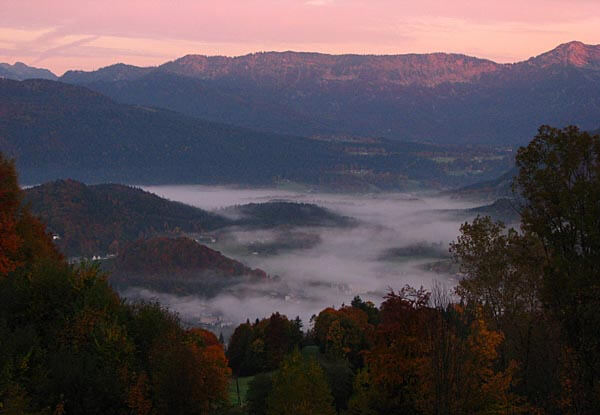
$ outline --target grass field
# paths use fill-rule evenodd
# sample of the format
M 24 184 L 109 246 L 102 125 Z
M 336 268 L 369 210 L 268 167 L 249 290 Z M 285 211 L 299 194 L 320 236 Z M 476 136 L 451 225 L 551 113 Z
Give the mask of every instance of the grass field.
M 236 381 L 236 377 L 232 377 L 229 384 L 229 399 L 230 403 L 234 406 L 245 406 L 247 402 L 247 395 L 249 384 L 253 380 L 255 376 L 248 376 L 246 377 L 241 377 L 237 378 L 239 386 L 239 398 L 238 395 Z M 319 348 L 316 346 L 306 346 L 301 350 L 302 355 L 306 358 L 310 358 L 319 359 Z M 272 374 L 275 372 L 268 372 Z
M 233 405 L 237 405 L 241 402 L 242 406 L 246 404 L 246 397 L 249 384 L 255 376 L 249 376 L 247 377 L 238 377 L 239 389 L 239 400 L 238 397 L 236 382 L 236 378 L 232 376 L 229 386 L 229 397 L 230 401 Z

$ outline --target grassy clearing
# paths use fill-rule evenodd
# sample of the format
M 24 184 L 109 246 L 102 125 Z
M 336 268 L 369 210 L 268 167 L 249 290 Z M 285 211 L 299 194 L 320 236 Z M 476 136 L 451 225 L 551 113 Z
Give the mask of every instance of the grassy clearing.
M 231 378 L 229 386 L 229 396 L 230 402 L 234 405 L 238 405 L 240 400 L 242 405 L 246 405 L 246 397 L 248 389 L 249 384 L 254 378 L 254 376 L 250 376 L 246 377 L 240 377 L 237 379 L 239 384 L 239 401 L 238 398 L 236 382 L 236 378 L 234 377 Z

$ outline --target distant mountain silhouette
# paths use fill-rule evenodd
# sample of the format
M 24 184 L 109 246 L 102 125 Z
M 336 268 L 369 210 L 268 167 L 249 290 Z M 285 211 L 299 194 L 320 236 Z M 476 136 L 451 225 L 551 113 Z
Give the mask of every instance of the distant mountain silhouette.
M 519 145 L 528 142 L 540 124 L 564 125 L 575 124 L 585 129 L 596 128 L 600 111 L 600 46 L 586 45 L 580 42 L 569 42 L 539 56 L 514 64 L 498 64 L 491 61 L 455 54 L 416 54 L 381 56 L 369 55 L 329 55 L 313 53 L 279 52 L 258 53 L 234 58 L 189 55 L 153 68 L 138 68 L 119 64 L 93 72 L 67 72 L 61 80 L 87 86 L 124 103 L 162 107 L 193 116 L 257 129 L 297 135 L 348 134 L 440 143 L 481 143 L 499 145 Z
M 518 173 L 517 169 L 513 168 L 496 179 L 489 180 L 477 183 L 454 190 L 445 193 L 445 194 L 458 198 L 483 201 L 495 201 L 499 199 L 505 199 L 513 197 L 512 184 L 515 177 Z
M 58 80 L 57 76 L 47 69 L 31 67 L 21 62 L 17 62 L 12 65 L 5 63 L 0 63 L 0 78 L 4 78 L 16 80 L 35 79 L 39 79 Z

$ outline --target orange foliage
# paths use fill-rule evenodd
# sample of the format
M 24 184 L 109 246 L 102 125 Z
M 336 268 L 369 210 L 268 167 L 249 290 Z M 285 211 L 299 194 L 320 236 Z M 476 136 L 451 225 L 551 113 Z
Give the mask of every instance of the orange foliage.
M 214 336 L 201 329 L 193 329 L 184 333 L 184 337 L 180 338 L 176 335 L 160 339 L 151 352 L 152 380 L 154 392 L 157 399 L 157 408 L 159 412 L 172 413 L 206 414 L 226 400 L 231 373 L 222 345 L 218 344 L 205 344 L 213 342 Z
M 186 334 L 189 340 L 196 342 L 199 346 L 219 346 L 222 348 L 220 343 L 215 335 L 211 332 L 207 330 L 200 328 L 191 328 L 186 331 Z
M 17 266 L 16 255 L 21 244 L 21 239 L 17 233 L 18 212 L 20 200 L 20 192 L 13 163 L 4 160 L 0 154 L 0 275 L 6 274 L 14 270 Z
M 331 355 L 339 357 L 347 357 L 356 364 L 361 362 L 360 354 L 368 348 L 374 329 L 369 323 L 367 314 L 363 310 L 353 307 L 345 306 L 337 310 L 333 308 L 327 308 L 320 312 L 316 318 L 314 324 L 314 332 L 315 338 L 322 351 Z
M 127 398 L 127 403 L 132 412 L 133 415 L 149 415 L 152 408 L 152 403 L 149 398 L 150 388 L 148 382 L 148 377 L 145 373 L 141 373 L 136 379 L 132 386 L 130 387 Z

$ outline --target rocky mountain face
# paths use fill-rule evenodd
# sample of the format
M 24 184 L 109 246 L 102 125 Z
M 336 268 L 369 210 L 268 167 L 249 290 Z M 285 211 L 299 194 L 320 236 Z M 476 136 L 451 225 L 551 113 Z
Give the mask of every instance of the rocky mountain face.
M 459 54 L 436 53 L 428 54 L 381 55 L 334 55 L 299 52 L 264 52 L 234 57 L 195 55 L 191 54 L 155 67 L 142 68 L 123 64 L 116 64 L 92 72 L 78 71 L 68 71 L 60 79 L 66 82 L 75 83 L 110 82 L 135 80 L 151 73 L 167 73 L 205 80 L 221 80 L 226 79 L 269 84 L 273 83 L 286 87 L 301 86 L 310 83 L 316 84 L 364 82 L 372 86 L 422 86 L 433 87 L 446 83 L 472 83 L 480 81 L 487 75 L 496 74 L 500 76 L 513 72 L 522 72 L 528 69 L 539 69 L 557 65 L 591 69 L 600 69 L 600 45 L 587 45 L 576 41 L 560 45 L 551 51 L 515 64 L 499 64 L 492 61 Z
M 532 58 L 520 64 L 522 66 L 530 66 L 543 68 L 556 65 L 561 66 L 569 66 L 581 68 L 596 69 L 600 69 L 600 45 L 587 45 L 581 42 L 574 41 L 560 45 L 553 50 Z
M 565 125 L 574 123 L 584 129 L 596 128 L 600 111 L 600 47 L 572 41 L 531 59 L 516 64 L 501 64 L 462 55 L 440 53 L 420 55 L 413 54 L 389 56 L 355 55 L 329 55 L 313 53 L 279 52 L 258 53 L 234 58 L 189 55 L 153 68 L 138 68 L 118 64 L 93 72 L 68 72 L 60 80 L 84 85 L 124 103 L 161 107 L 196 117 L 258 129 L 305 136 L 325 135 L 334 136 L 350 134 L 364 136 L 437 143 L 485 144 L 508 146 L 526 144 L 541 124 Z
M 447 82 L 469 82 L 480 78 L 482 74 L 498 71 L 502 66 L 493 62 L 462 55 L 438 53 L 425 55 L 416 54 L 388 56 L 360 55 L 330 55 L 313 53 L 277 52 L 253 54 L 234 58 L 210 57 L 199 55 L 188 55 L 174 61 L 163 64 L 157 70 L 194 78 L 211 80 L 224 79 L 233 79 L 251 81 L 259 83 L 274 83 L 287 87 L 309 83 L 347 83 L 362 82 L 372 85 L 387 85 L 404 86 L 411 85 L 434 86 Z

